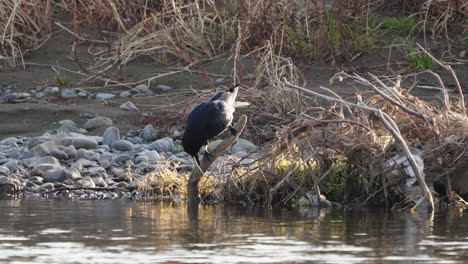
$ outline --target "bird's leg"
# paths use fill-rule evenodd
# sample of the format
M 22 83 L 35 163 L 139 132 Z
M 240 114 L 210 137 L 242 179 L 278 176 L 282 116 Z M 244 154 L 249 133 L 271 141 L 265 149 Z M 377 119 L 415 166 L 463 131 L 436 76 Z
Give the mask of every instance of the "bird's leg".
M 229 127 L 229 129 L 232 135 L 235 136 L 236 136 L 237 132 L 237 131 L 232 125 L 232 123 Z

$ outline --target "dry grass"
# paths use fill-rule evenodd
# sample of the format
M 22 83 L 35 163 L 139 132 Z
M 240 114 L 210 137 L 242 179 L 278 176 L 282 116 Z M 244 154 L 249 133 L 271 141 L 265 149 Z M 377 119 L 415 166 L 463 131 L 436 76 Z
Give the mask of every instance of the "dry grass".
M 0 61 L 3 61 L 4 65 L 10 67 L 15 67 L 23 64 L 23 54 L 26 48 L 35 49 L 39 47 L 47 40 L 47 36 L 51 33 L 51 27 L 53 12 L 55 5 L 54 0 L 4 0 L 0 2 Z

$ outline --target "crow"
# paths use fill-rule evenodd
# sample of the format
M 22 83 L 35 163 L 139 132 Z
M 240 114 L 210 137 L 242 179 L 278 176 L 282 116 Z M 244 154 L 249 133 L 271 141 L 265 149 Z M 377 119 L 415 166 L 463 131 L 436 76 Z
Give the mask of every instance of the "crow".
M 228 129 L 229 129 L 232 135 L 236 135 L 236 131 L 232 125 L 233 115 L 236 103 L 235 101 L 238 91 L 238 85 L 237 85 L 225 92 L 219 92 L 207 101 L 198 104 L 189 114 L 186 121 L 186 126 L 182 142 L 185 152 L 194 157 L 198 165 L 200 166 L 200 161 L 198 155 L 199 150 L 202 146 L 206 146 L 209 140 L 221 134 Z M 205 155 L 208 159 L 210 154 L 205 150 Z

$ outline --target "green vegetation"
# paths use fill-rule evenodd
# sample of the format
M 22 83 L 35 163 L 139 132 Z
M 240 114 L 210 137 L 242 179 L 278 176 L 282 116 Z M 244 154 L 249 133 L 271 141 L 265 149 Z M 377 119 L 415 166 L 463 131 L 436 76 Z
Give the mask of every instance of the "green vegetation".
M 416 20 L 414 16 L 410 17 L 409 17 L 402 19 L 400 19 L 395 17 L 391 17 L 384 20 L 383 25 L 384 27 L 396 32 L 404 34 L 406 36 L 410 35 L 411 33 L 416 32 L 421 28 L 421 21 Z
M 38 50 L 36 49 L 27 49 L 22 52 L 24 57 L 28 57 L 31 56 L 36 55 L 38 54 Z M 1 55 L 1 50 L 0 53 Z
M 70 84 L 71 82 L 71 80 L 66 76 L 59 74 L 58 73 L 55 77 L 55 81 L 57 85 L 64 86 L 66 86 Z
M 327 31 L 328 39 L 334 47 L 336 50 L 340 49 L 342 42 L 342 37 L 341 33 L 338 29 L 337 26 L 331 16 L 327 13 Z
M 415 48 L 414 47 L 413 42 L 408 39 L 404 41 L 410 62 L 411 69 L 417 71 L 431 70 L 435 67 L 435 63 L 431 58 L 431 57 L 426 54 L 422 52 L 420 52 Z

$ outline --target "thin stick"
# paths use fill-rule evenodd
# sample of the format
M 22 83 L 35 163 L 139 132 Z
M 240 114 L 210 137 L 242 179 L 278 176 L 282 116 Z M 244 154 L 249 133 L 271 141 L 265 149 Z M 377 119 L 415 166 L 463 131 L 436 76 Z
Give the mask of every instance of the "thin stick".
M 416 43 L 417 46 L 427 55 L 438 64 L 445 69 L 451 73 L 456 83 L 457 88 L 460 96 L 460 104 L 464 114 L 466 114 L 466 107 L 465 105 L 463 91 L 460 83 L 456 74 L 451 66 L 442 63 L 438 60 L 430 53 L 423 48 L 419 43 Z

